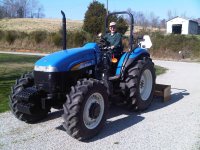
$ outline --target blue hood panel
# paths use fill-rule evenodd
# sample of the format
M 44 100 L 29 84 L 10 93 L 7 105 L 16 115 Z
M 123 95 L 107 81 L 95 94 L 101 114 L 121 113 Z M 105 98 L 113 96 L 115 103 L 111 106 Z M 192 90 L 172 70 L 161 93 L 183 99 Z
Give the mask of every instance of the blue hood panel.
M 82 47 L 63 50 L 53 53 L 42 58 L 35 63 L 35 66 L 48 67 L 54 67 L 56 68 L 58 72 L 66 71 L 70 70 L 73 66 L 82 62 L 89 61 L 90 61 L 94 64 L 90 64 L 93 65 L 96 63 L 96 54 L 99 50 L 99 48 L 97 44 L 95 43 L 88 43 Z

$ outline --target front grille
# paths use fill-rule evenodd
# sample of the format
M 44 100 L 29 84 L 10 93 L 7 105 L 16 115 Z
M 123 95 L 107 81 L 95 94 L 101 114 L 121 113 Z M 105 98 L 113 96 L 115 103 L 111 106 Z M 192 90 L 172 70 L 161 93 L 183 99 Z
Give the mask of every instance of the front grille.
M 67 89 L 65 89 L 67 82 L 67 74 L 62 72 L 46 72 L 34 71 L 34 81 L 37 88 L 37 89 L 46 91 L 46 92 L 50 93 L 54 93 L 63 92 L 63 91 Z

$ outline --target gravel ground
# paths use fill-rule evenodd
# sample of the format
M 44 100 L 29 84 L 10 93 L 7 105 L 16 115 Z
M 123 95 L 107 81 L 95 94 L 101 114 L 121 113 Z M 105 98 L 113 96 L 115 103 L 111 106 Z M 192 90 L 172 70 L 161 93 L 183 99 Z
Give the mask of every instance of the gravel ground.
M 75 150 L 81 149 L 85 150 L 92 149 L 98 150 L 99 149 L 129 149 L 133 150 L 134 149 L 142 150 L 146 149 L 151 150 L 157 149 L 182 150 L 200 149 L 200 92 L 200 64 L 196 63 L 175 62 L 169 61 L 153 61 L 158 65 L 165 67 L 169 69 L 167 73 L 157 77 L 157 83 L 164 84 L 168 84 L 172 86 L 171 100 L 164 103 L 159 99 L 154 99 L 154 101 L 148 110 L 140 114 L 127 111 L 125 108 L 116 106 L 111 107 L 109 115 L 105 127 L 99 135 L 87 142 L 80 142 L 67 135 L 61 125 L 63 121 L 61 116 L 63 112 L 54 110 L 47 118 L 47 119 L 37 124 L 27 124 L 18 120 L 9 112 L 0 114 L 0 149 L 10 150 L 11 149 L 28 150 L 43 149 L 52 149 Z

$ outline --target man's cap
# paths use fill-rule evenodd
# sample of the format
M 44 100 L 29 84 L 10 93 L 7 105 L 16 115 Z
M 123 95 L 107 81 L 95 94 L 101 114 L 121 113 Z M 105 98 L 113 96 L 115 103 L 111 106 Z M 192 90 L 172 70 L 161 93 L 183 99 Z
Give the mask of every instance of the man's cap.
M 112 26 L 116 26 L 116 22 L 111 22 L 109 26 L 111 27 Z

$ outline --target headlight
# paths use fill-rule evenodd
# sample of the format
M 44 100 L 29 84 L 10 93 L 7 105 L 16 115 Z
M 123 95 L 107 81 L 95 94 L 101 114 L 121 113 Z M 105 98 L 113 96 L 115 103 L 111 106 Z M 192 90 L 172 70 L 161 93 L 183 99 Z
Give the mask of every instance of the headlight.
M 34 71 L 48 72 L 58 72 L 58 69 L 56 67 L 48 66 L 34 66 Z

